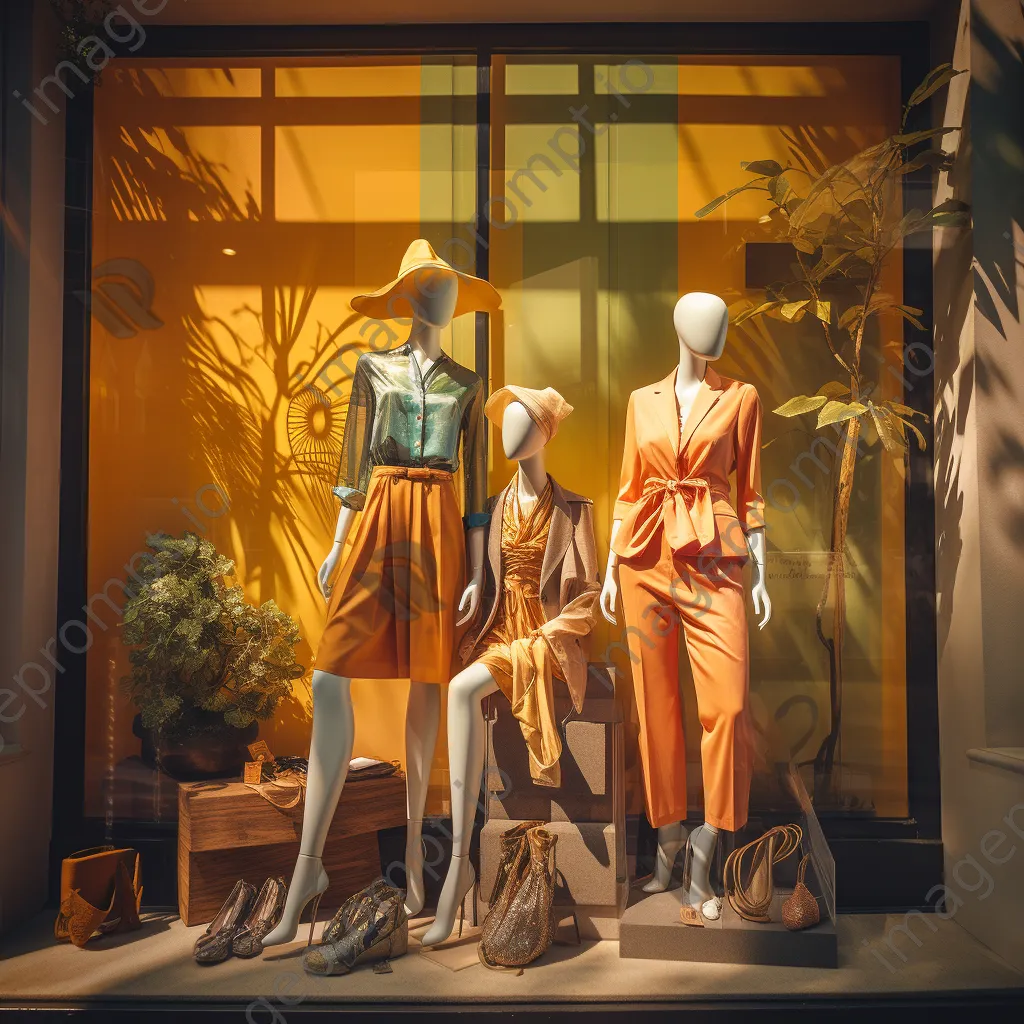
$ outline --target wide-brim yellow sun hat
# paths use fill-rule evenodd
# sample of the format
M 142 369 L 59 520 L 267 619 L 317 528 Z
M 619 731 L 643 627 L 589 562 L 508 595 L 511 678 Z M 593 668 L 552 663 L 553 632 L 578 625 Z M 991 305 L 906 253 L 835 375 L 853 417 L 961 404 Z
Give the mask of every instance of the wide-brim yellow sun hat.
M 438 256 L 429 242 L 424 239 L 416 239 L 409 246 L 402 260 L 398 276 L 388 284 L 374 291 L 353 297 L 350 304 L 356 312 L 373 319 L 404 319 L 410 317 L 412 310 L 409 300 L 401 294 L 400 287 L 406 277 L 421 270 L 432 269 L 448 271 L 458 276 L 458 297 L 453 317 L 474 311 L 496 312 L 500 308 L 501 298 L 496 289 L 487 281 L 460 271 Z

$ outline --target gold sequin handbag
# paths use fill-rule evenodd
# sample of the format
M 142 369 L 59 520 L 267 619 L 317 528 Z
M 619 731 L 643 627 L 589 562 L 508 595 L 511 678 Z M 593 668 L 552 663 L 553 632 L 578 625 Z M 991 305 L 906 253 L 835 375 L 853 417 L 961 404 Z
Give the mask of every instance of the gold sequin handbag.
M 783 902 L 781 912 L 783 923 L 788 930 L 795 931 L 805 929 L 818 924 L 820 920 L 820 913 L 817 901 L 805 883 L 806 873 L 810 855 L 805 855 L 799 865 L 796 884 L 793 891 Z
M 482 936 L 478 948 L 479 959 L 486 967 L 497 970 L 515 969 L 520 975 L 524 966 L 541 956 L 552 944 L 556 925 L 554 908 L 555 880 L 554 860 L 557 837 L 543 827 L 544 822 L 532 821 L 513 827 L 502 836 L 500 860 L 495 883 L 489 902 L 490 908 L 482 927 Z

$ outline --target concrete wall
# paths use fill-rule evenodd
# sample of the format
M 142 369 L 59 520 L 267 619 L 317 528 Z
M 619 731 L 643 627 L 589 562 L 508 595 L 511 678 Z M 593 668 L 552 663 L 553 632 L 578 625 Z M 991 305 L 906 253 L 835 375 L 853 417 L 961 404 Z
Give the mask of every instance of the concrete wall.
M 966 126 L 955 168 L 939 182 L 937 201 L 954 196 L 972 204 L 973 229 L 936 233 L 934 308 L 936 344 L 935 462 L 938 642 L 943 838 L 946 862 L 946 912 L 991 948 L 1017 966 L 1024 967 L 1024 775 L 967 757 L 970 750 L 1024 747 L 1024 705 L 1020 645 L 1024 630 L 1024 355 L 1024 266 L 1024 134 L 1022 130 L 1024 15 L 1018 0 L 964 0 L 935 22 L 935 63 L 948 59 L 971 72 L 956 79 L 939 114 L 945 124 Z
M 53 744 L 52 693 L 32 702 L 19 690 L 11 700 L 11 679 L 53 634 L 56 610 L 64 223 L 64 121 L 55 114 L 45 126 L 33 119 L 12 94 L 15 88 L 25 95 L 54 70 L 56 26 L 46 0 L 26 0 L 5 6 L 4 102 L 6 216 L 4 225 L 3 326 L 2 376 L 0 385 L 0 578 L 3 582 L 0 621 L 0 721 L 5 748 L 0 753 L 0 931 L 39 909 L 46 898 L 51 815 Z

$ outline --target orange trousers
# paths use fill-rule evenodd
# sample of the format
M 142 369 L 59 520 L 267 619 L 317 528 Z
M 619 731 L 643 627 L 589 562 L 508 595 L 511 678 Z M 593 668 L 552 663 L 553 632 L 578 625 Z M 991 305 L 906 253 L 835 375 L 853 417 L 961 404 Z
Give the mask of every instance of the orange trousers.
M 456 644 L 456 608 L 466 584 L 465 532 L 451 473 L 427 468 L 377 467 L 373 471 L 351 551 L 346 555 L 329 600 L 326 626 L 316 654 L 315 668 L 342 677 L 410 680 L 447 685 L 453 673 L 452 660 Z
M 686 762 L 679 677 L 679 635 L 681 626 L 692 670 L 699 718 L 703 729 L 701 751 L 704 791 L 704 821 L 719 828 L 735 832 L 747 822 L 753 757 L 752 730 L 748 704 L 749 684 L 748 639 L 741 559 L 677 558 L 663 539 L 660 554 L 649 552 L 619 564 L 619 581 L 640 726 L 640 748 L 648 819 L 656 827 L 687 818 Z

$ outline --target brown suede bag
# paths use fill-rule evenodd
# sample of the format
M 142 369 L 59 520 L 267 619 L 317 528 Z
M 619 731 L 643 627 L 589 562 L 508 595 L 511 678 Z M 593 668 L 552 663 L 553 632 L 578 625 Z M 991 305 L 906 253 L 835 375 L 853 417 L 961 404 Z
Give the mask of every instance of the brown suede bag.
M 70 941 L 80 949 L 96 934 L 102 935 L 117 931 L 130 931 L 141 927 L 139 912 L 142 894 L 139 853 L 134 850 L 107 846 L 92 848 L 75 853 L 62 862 L 60 909 L 54 925 L 54 937 L 60 941 Z

